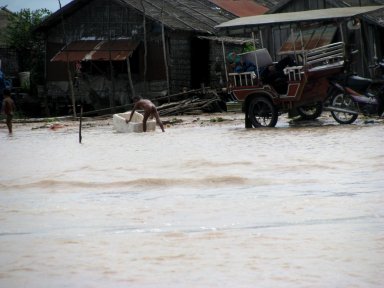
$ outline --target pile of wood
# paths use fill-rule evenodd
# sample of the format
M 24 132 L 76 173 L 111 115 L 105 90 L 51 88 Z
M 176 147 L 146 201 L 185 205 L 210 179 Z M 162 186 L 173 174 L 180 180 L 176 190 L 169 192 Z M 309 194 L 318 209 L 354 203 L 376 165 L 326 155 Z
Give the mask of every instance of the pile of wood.
M 168 103 L 162 105 L 157 107 L 160 116 L 167 116 L 187 114 L 196 114 L 218 112 L 223 112 L 223 102 L 216 92 L 212 91 L 201 93 L 185 93 L 185 99 Z

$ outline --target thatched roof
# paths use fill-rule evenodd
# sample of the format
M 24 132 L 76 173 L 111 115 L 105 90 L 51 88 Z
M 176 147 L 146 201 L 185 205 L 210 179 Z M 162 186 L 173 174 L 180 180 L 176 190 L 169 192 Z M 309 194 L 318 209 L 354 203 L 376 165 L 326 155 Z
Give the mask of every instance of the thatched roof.
M 213 33 L 214 29 L 213 28 L 217 23 L 221 23 L 229 19 L 233 19 L 234 17 L 210 2 L 205 0 L 143 0 L 145 1 L 137 0 L 119 0 L 129 6 L 133 7 L 158 22 L 162 22 L 169 28 L 176 30 L 190 30 L 202 32 Z

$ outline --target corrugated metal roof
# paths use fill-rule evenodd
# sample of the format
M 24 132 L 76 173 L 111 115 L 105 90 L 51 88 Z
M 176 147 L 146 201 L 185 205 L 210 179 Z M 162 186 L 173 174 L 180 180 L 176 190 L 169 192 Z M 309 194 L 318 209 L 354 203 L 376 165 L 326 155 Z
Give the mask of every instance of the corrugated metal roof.
M 84 40 L 74 41 L 69 44 L 65 47 L 59 52 L 50 60 L 53 62 L 67 62 L 65 61 L 73 62 L 93 60 L 94 61 L 107 61 L 111 60 L 113 61 L 124 60 L 128 58 L 133 52 L 137 47 L 139 43 L 135 41 L 122 39 L 120 40 L 103 41 L 99 40 Z
M 139 42 L 130 40 L 112 40 L 110 41 L 102 41 L 97 47 L 96 51 L 92 54 L 91 59 L 84 59 L 87 60 L 109 60 L 110 58 L 115 61 L 118 60 L 126 60 L 133 52 L 139 44 Z
M 269 9 L 266 7 L 257 3 L 256 1 L 252 0 L 209 0 L 214 3 L 218 6 L 226 10 L 239 17 L 242 17 L 256 15 L 261 15 L 266 13 Z
M 272 14 L 255 16 L 243 17 L 228 21 L 216 26 L 216 28 L 232 28 L 237 29 L 237 28 L 254 26 L 269 25 L 285 23 L 292 23 L 309 22 L 314 21 L 335 19 L 340 18 L 347 18 L 374 11 L 380 9 L 384 8 L 384 6 L 367 6 L 365 7 L 359 7 L 337 8 L 324 9 L 295 12 Z
M 334 37 L 337 30 L 337 26 L 333 25 L 327 25 L 317 28 L 304 30 L 300 32 L 293 32 L 289 37 L 286 42 L 282 45 L 279 51 L 279 55 L 285 54 L 289 54 L 295 51 L 311 50 L 331 43 Z
M 203 39 L 213 41 L 228 43 L 234 44 L 238 44 L 240 45 L 248 43 L 252 43 L 255 41 L 251 38 L 232 37 L 224 36 L 199 36 L 196 38 Z M 258 43 L 259 39 L 255 39 L 256 43 Z
M 80 61 L 84 59 L 85 55 L 94 49 L 94 47 L 101 41 L 95 40 L 89 40 L 85 41 L 76 41 L 72 42 L 65 47 L 54 56 L 51 60 L 52 61 L 58 61 L 67 62 L 65 61 L 73 62 Z

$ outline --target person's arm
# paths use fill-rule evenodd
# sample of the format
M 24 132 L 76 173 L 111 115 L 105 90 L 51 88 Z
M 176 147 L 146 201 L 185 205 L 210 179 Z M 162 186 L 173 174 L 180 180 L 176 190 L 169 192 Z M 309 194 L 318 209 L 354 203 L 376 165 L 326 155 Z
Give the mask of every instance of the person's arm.
M 126 120 L 126 123 L 129 123 L 131 120 L 137 107 L 137 103 L 136 103 L 133 108 L 131 112 L 129 120 Z

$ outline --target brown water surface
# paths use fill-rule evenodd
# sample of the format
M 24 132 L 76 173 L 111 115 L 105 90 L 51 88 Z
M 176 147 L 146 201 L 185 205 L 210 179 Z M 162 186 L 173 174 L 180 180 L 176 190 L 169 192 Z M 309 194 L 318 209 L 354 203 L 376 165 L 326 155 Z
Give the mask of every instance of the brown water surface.
M 246 129 L 236 123 L 216 126 L 168 128 L 164 134 L 158 129 L 155 133 L 116 134 L 110 126 L 89 128 L 83 131 L 83 145 L 78 143 L 76 131 L 72 129 L 59 130 L 20 128 L 10 137 L 1 129 L 0 134 L 1 167 L 0 176 L 0 287 L 275 287 L 383 287 L 384 255 L 384 124 L 328 125 L 294 126 L 279 122 L 277 129 Z

